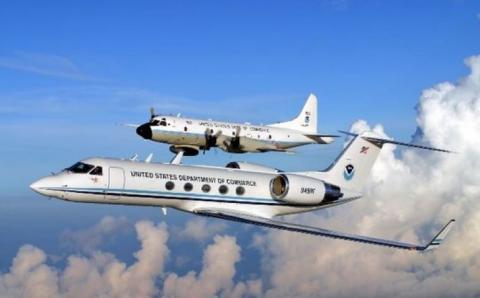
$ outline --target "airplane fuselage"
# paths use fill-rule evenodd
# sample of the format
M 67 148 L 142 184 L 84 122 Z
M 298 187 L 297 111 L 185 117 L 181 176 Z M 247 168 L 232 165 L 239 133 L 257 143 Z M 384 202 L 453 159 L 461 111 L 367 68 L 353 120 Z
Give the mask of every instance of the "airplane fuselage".
M 146 139 L 179 146 L 187 145 L 201 149 L 214 147 L 218 147 L 228 152 L 242 153 L 247 152 L 255 152 L 280 151 L 304 145 L 318 143 L 305 134 L 295 130 L 268 126 L 223 122 L 207 120 L 192 119 L 168 116 L 158 116 L 153 121 L 144 124 L 137 129 L 137 133 Z M 334 141 L 327 138 L 323 138 L 325 143 Z M 234 144 L 234 139 L 238 140 L 238 144 Z
M 337 205 L 346 201 L 339 197 L 334 200 L 325 199 L 323 184 L 319 186 L 317 190 L 307 183 L 301 187 L 307 201 L 299 203 L 288 202 L 277 199 L 272 195 L 271 188 L 272 179 L 280 174 L 274 169 L 270 172 L 255 172 L 236 169 L 217 167 L 176 165 L 172 164 L 148 163 L 136 161 L 102 158 L 91 158 L 81 162 L 86 165 L 100 168 L 101 175 L 92 174 L 95 170 L 90 169 L 88 173 L 77 173 L 69 170 L 65 170 L 55 175 L 43 178 L 32 185 L 32 189 L 44 195 L 70 201 L 96 203 L 169 207 L 188 212 L 207 208 L 235 210 L 249 214 L 266 217 L 303 212 Z
M 234 162 L 224 167 L 190 166 L 173 163 L 168 164 L 150 163 L 151 157 L 147 158 L 145 162 L 104 158 L 90 158 L 77 163 L 59 173 L 35 181 L 30 187 L 35 191 L 43 195 L 69 201 L 93 203 L 169 207 L 203 216 L 207 216 L 296 232 L 415 251 L 425 251 L 439 246 L 456 220 L 452 219 L 425 245 L 421 245 L 346 233 L 320 228 L 275 220 L 273 216 L 305 212 L 334 206 L 352 201 L 362 197 L 359 193 L 384 144 L 394 144 L 436 151 L 449 152 L 445 150 L 354 134 L 352 140 L 327 170 L 306 172 L 283 172 L 276 169 L 258 165 Z M 176 157 L 183 156 L 180 151 Z

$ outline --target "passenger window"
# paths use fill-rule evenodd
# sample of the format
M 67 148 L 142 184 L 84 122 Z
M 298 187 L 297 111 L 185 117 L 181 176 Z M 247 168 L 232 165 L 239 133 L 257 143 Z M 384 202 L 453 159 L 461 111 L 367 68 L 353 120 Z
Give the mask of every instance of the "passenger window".
M 228 191 L 228 187 L 225 185 L 221 185 L 219 188 L 219 189 L 220 194 L 226 194 Z
M 65 170 L 75 173 L 87 173 L 94 168 L 94 166 L 89 164 L 86 164 L 81 162 L 77 162 L 77 163 L 70 167 Z
M 192 191 L 193 187 L 193 186 L 192 184 L 187 182 L 186 184 L 185 182 L 184 189 L 184 190 L 188 192 Z
M 103 174 L 102 167 L 98 166 L 94 168 L 90 173 L 90 175 L 95 175 L 102 176 Z
M 242 196 L 240 195 L 244 195 L 245 191 L 245 188 L 241 186 L 238 186 L 236 189 L 236 194 Z
M 175 185 L 174 184 L 172 181 L 168 181 L 167 183 L 166 181 L 165 188 L 168 190 L 173 190 Z
M 184 129 L 185 132 L 189 129 L 185 126 Z
M 202 191 L 206 193 L 210 192 L 211 188 L 210 185 L 206 184 L 204 184 L 201 189 L 202 189 Z

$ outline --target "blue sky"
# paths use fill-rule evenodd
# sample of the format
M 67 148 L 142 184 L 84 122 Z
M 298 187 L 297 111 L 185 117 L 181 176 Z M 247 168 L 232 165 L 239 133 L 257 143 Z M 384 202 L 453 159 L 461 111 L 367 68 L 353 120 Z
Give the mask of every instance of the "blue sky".
M 115 1 L 83 1 L 76 3 L 61 1 L 12 1 L 1 3 L 0 10 L 0 162 L 3 169 L 0 174 L 0 271 L 6 270 L 20 245 L 27 243 L 38 245 L 53 254 L 65 254 L 60 236 L 63 232 L 92 226 L 105 215 L 126 216 L 131 223 L 144 217 L 156 221 L 163 219 L 157 209 L 85 205 L 43 200 L 29 190 L 28 185 L 37 178 L 72 164 L 79 159 L 90 156 L 128 157 L 137 152 L 142 156 L 154 151 L 156 160 L 170 160 L 169 146 L 142 141 L 131 129 L 122 127 L 118 123 L 141 123 L 147 119 L 149 106 L 154 106 L 160 112 L 224 120 L 269 123 L 294 117 L 311 91 L 319 97 L 319 131 L 333 134 L 339 129 L 347 129 L 357 118 L 383 124 L 390 136 L 408 141 L 415 130 L 416 105 L 422 90 L 442 81 L 454 81 L 468 73 L 462 60 L 480 52 L 480 3 L 475 1 L 373 1 L 325 0 L 320 1 L 137 1 L 126 3 Z M 258 155 L 235 155 L 212 151 L 203 156 L 187 159 L 186 163 L 224 164 L 233 159 L 264 163 L 289 170 L 324 168 L 336 155 L 343 144 L 339 143 L 323 147 L 309 146 L 292 155 L 273 153 Z M 114 245 L 107 247 L 128 261 L 136 245 L 134 234 L 130 232 L 114 241 L 130 244 L 121 249 Z M 181 226 L 190 216 L 174 212 L 166 219 L 169 224 Z M 248 243 L 251 232 L 231 224 L 229 230 L 240 230 L 236 236 Z M 240 264 L 245 273 L 255 273 L 254 265 L 248 262 Z M 179 252 L 184 251 L 185 242 L 179 241 L 172 246 Z M 259 254 L 252 248 L 245 248 L 245 254 Z M 184 271 L 199 265 L 187 262 Z

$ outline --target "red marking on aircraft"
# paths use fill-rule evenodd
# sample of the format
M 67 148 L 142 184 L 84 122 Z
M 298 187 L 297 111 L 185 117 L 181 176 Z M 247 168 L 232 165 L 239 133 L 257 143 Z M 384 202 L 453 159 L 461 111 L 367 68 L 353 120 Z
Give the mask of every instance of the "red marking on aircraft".
M 360 153 L 363 154 L 361 153 L 366 154 L 367 154 L 369 147 L 363 146 L 362 147 Z

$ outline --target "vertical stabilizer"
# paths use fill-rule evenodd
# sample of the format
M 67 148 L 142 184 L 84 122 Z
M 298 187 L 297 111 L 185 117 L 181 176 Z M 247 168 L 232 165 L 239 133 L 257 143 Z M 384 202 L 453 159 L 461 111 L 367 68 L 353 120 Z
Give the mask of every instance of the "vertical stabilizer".
M 318 105 L 316 96 L 314 94 L 310 94 L 310 95 L 306 101 L 303 108 L 296 118 L 292 120 L 287 122 L 283 122 L 269 125 L 270 126 L 290 129 L 300 131 L 306 134 L 317 134 L 317 105 Z
M 383 144 L 371 142 L 366 138 L 361 136 L 354 136 L 353 140 L 348 145 L 340 155 L 329 168 L 326 173 L 325 178 L 328 182 L 346 189 L 359 192 L 361 191 L 372 168 L 379 154 Z
M 325 179 L 327 182 L 348 190 L 359 192 L 361 191 L 372 168 L 384 144 L 391 144 L 433 151 L 448 153 L 453 153 L 447 150 L 389 140 L 380 138 L 370 137 L 365 134 L 359 135 L 346 132 L 341 132 L 354 137 L 341 154 L 327 170 L 322 173 L 322 179 Z

